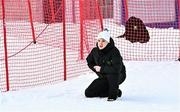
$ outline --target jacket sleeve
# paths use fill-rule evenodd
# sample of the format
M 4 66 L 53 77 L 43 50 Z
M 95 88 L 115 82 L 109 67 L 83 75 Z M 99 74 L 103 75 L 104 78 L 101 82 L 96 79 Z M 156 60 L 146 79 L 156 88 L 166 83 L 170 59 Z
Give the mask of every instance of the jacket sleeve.
M 106 60 L 102 66 L 101 67 L 100 73 L 103 74 L 118 74 L 121 70 L 123 66 L 123 63 L 122 58 L 120 54 L 119 50 L 115 50 L 112 54 L 111 56 L 112 56 L 111 60 Z
M 94 48 L 87 57 L 86 59 L 88 67 L 93 71 L 96 72 L 96 70 L 94 68 L 95 64 L 93 56 Z

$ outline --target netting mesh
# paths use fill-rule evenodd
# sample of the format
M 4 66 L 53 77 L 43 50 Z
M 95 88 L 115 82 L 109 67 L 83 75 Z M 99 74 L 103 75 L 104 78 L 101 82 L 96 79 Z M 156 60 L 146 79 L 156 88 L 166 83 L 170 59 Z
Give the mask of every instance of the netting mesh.
M 3 0 L 0 4 L 0 49 L 0 87 L 1 91 L 13 90 L 17 90 L 25 88 L 39 86 L 37 85 L 53 84 L 63 80 L 83 74 L 88 70 L 85 59 L 92 48 L 96 46 L 96 35 L 104 28 L 108 28 L 114 40 L 124 59 L 125 60 L 139 61 L 143 60 L 148 61 L 166 61 L 177 60 L 179 57 L 180 46 L 179 25 L 179 0 L 37 0 Z M 117 36 L 122 35 L 125 31 L 126 20 L 132 16 L 134 16 L 142 19 L 145 24 L 150 36 L 150 40 L 146 43 L 142 43 L 138 42 L 132 43 L 123 38 L 116 38 Z

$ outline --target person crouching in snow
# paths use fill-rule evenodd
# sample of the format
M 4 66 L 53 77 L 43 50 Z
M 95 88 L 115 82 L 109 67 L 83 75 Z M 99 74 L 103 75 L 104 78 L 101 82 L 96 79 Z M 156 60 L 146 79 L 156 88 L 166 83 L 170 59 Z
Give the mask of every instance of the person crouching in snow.
M 98 75 L 98 78 L 93 81 L 88 87 L 85 91 L 85 96 L 89 98 L 96 97 L 108 97 L 107 101 L 113 101 L 117 99 L 117 97 L 121 97 L 122 93 L 118 86 L 122 83 L 123 83 L 126 78 L 126 69 L 124 65 L 122 56 L 121 56 L 119 51 L 115 46 L 114 42 L 109 33 L 108 30 L 104 30 L 98 34 L 96 47 L 94 47 L 86 59 L 87 61 L 88 67 Z

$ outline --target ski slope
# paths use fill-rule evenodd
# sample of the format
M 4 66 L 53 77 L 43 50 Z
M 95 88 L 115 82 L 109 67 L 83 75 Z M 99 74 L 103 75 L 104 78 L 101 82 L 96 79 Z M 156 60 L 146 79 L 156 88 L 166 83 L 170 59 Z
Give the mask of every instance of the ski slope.
M 97 77 L 95 74 L 90 71 L 85 74 L 78 77 L 73 78 L 66 80 L 68 81 L 61 82 L 55 85 L 44 86 L 16 91 L 12 91 L 8 92 L 0 93 L 0 108 L 1 112 L 179 112 L 180 110 L 179 105 L 180 107 L 180 63 L 177 61 L 158 62 L 142 61 L 124 61 L 127 68 L 127 78 L 123 84 L 119 86 L 123 93 L 122 97 L 113 102 L 108 102 L 106 98 L 86 98 L 84 95 L 84 91 L 89 84 Z

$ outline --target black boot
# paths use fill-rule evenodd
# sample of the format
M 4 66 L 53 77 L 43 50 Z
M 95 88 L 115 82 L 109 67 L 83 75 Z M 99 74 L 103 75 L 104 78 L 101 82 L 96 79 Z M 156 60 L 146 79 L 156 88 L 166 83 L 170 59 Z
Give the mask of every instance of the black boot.
M 108 97 L 107 101 L 115 101 L 117 98 L 117 96 L 112 96 L 114 97 Z
M 116 96 L 109 96 L 107 100 L 108 101 L 114 101 L 118 98 L 116 97 L 121 97 L 122 96 L 122 92 L 119 88 Z
M 122 92 L 119 88 L 118 91 L 117 96 L 120 97 L 122 96 Z

